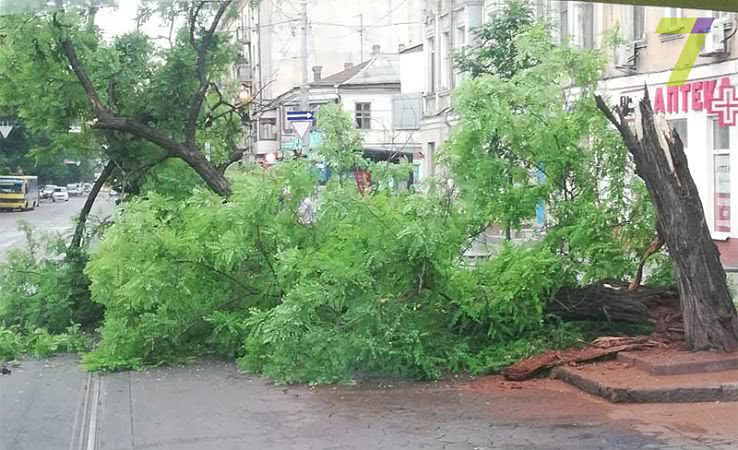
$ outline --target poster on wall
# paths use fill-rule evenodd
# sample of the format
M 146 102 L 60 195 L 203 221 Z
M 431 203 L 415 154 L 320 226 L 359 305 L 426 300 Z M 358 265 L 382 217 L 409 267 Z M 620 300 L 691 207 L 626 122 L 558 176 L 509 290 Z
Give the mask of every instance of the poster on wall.
M 715 155 L 715 205 L 714 209 L 715 213 L 715 231 L 720 232 L 731 232 L 730 222 L 731 218 L 730 203 L 730 155 Z

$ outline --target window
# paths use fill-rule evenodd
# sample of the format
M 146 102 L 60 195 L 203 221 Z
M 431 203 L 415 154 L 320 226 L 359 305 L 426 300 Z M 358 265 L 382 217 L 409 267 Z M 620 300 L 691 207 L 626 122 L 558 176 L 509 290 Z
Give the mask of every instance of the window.
M 688 119 L 676 119 L 668 121 L 670 128 L 676 131 L 680 137 L 684 145 L 685 150 L 689 147 L 688 132 Z
M 535 13 L 537 20 L 542 21 L 546 20 L 547 14 L 547 1 L 545 0 L 536 0 L 535 3 Z
M 362 129 L 371 129 L 371 103 L 355 103 L 355 114 L 356 124 L 357 128 Z
M 466 43 L 466 28 L 463 26 L 459 26 L 456 31 L 455 44 L 456 48 L 460 49 L 465 47 Z
M 425 158 L 427 166 L 427 176 L 432 177 L 435 175 L 434 161 L 435 157 L 435 142 L 428 142 L 427 147 L 427 154 Z
M 428 78 L 428 93 L 436 93 L 436 61 L 435 38 L 429 38 L 427 43 L 429 50 L 429 60 L 428 71 L 429 69 Z
M 668 18 L 682 18 L 683 14 L 682 8 L 672 7 L 666 7 L 665 10 L 665 17 Z
M 682 35 L 691 32 L 688 30 L 684 29 L 684 24 L 680 23 L 679 19 L 683 18 L 683 12 L 681 8 L 667 7 L 664 10 L 664 18 L 669 19 L 675 19 L 666 21 L 666 25 L 669 33 L 662 35 L 661 39 L 664 40 L 679 39 Z
M 721 127 L 717 121 L 713 119 L 713 147 L 716 151 L 719 150 L 726 150 L 726 151 L 730 149 L 730 127 Z
M 449 46 L 451 45 L 449 32 L 443 32 L 441 39 L 441 46 L 440 51 L 442 52 L 440 68 L 441 74 L 440 78 L 442 91 L 446 90 L 450 87 L 449 80 L 450 63 L 449 59 L 451 47 Z
M 645 6 L 633 6 L 633 33 L 632 38 L 634 42 L 637 42 L 645 40 Z
M 394 96 L 392 102 L 393 124 L 393 129 L 420 129 L 420 120 L 422 116 L 422 99 L 420 94 L 406 94 Z
M 276 119 L 272 118 L 262 118 L 259 122 L 259 140 L 277 140 Z
M 561 2 L 559 8 L 559 26 L 560 42 L 563 44 L 569 41 L 569 31 L 568 8 L 568 2 Z
M 721 233 L 729 233 L 731 230 L 730 193 L 731 195 L 730 158 L 730 127 L 720 127 L 717 120 L 712 120 L 713 136 L 713 166 L 714 188 L 714 231 Z
M 590 3 L 577 4 L 577 43 L 581 48 L 588 49 L 594 48 L 594 5 Z
M 731 17 L 731 13 L 726 11 L 713 11 L 713 17 L 717 19 L 728 19 Z
M 456 30 L 456 36 L 455 34 L 454 44 L 457 50 L 463 53 L 466 45 L 466 26 L 459 26 Z M 463 73 L 459 71 L 452 67 L 453 72 L 454 82 L 454 86 L 458 86 L 465 78 Z

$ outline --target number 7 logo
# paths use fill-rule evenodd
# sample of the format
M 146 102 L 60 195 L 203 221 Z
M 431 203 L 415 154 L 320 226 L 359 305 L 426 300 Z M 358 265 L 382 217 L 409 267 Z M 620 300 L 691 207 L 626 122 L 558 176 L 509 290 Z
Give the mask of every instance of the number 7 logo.
M 685 34 L 689 35 L 681 54 L 673 71 L 668 82 L 668 86 L 681 86 L 686 82 L 691 71 L 706 41 L 706 35 L 710 31 L 715 18 L 663 18 L 660 22 L 657 28 L 657 33 L 664 35 L 678 35 Z

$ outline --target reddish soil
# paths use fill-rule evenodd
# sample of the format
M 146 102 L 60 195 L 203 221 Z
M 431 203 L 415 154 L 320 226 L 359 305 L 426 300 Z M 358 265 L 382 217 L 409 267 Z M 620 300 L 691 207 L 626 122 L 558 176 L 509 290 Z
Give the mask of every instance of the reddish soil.
M 485 411 L 491 419 L 506 418 L 512 421 L 521 421 L 551 424 L 560 423 L 605 423 L 663 436 L 678 436 L 686 441 L 674 442 L 675 448 L 699 448 L 738 449 L 738 403 L 681 403 L 659 404 L 612 404 L 598 397 L 587 394 L 561 381 L 544 378 L 539 378 L 521 382 L 510 382 L 499 376 L 490 376 L 458 384 L 459 389 L 471 392 L 478 401 L 483 401 L 487 406 Z

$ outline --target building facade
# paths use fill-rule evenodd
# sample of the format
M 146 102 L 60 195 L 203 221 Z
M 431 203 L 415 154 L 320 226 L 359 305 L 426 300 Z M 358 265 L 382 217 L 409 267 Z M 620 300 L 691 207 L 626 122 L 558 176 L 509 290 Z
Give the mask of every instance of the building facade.
M 310 110 L 314 112 L 327 103 L 336 103 L 353 115 L 356 127 L 363 135 L 365 155 L 371 159 L 396 161 L 402 158 L 414 162 L 421 148 L 416 135 L 420 127 L 421 101 L 420 93 L 403 93 L 401 86 L 400 67 L 400 55 L 380 53 L 379 46 L 375 46 L 370 59 L 359 65 L 346 64 L 344 70 L 326 77 L 322 77 L 322 66 L 312 67 L 313 77 L 306 90 Z M 316 131 L 302 141 L 288 120 L 288 113 L 301 110 L 303 97 L 300 87 L 295 87 L 275 99 L 269 108 L 262 113 L 262 121 L 273 121 L 274 127 L 271 146 L 263 139 L 257 142 L 257 159 L 266 159 L 269 153 L 275 155 L 269 159 L 289 156 L 296 151 L 302 151 L 309 140 L 311 151 L 320 145 L 320 136 Z

